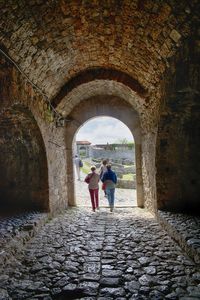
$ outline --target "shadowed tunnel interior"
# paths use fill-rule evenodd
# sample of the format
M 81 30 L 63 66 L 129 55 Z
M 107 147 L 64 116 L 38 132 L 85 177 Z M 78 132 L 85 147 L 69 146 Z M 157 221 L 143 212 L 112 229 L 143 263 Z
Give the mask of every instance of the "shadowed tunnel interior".
M 197 43 L 191 38 L 173 62 L 174 66 L 168 73 L 166 80 L 166 96 L 163 100 L 160 122 L 158 128 L 157 151 L 157 162 L 156 166 L 157 170 L 157 186 L 158 208 L 166 210 L 177 211 L 199 214 L 200 166 L 200 117 L 199 90 L 199 76 L 200 72 L 199 65 L 199 51 Z
M 30 112 L 21 106 L 11 108 L 6 110 L 0 115 L 0 186 L 0 210 L 5 212 L 18 211 L 37 210 L 48 211 L 48 185 L 46 156 L 43 141 L 37 124 Z

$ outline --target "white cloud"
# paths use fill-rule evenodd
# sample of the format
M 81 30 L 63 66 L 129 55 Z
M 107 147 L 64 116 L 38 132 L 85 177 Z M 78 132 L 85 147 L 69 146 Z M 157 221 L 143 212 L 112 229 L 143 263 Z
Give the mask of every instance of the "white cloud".
M 120 121 L 116 119 L 108 117 L 99 117 L 91 120 L 86 123 L 81 127 L 77 133 L 76 138 L 76 140 L 85 140 L 89 141 L 94 144 L 100 144 L 113 143 L 120 139 L 125 138 L 129 141 L 133 141 L 133 137 L 130 131 L 126 125 Z

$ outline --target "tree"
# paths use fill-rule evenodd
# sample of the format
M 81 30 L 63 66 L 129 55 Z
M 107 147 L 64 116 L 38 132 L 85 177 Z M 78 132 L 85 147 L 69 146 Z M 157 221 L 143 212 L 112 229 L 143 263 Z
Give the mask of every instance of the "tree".
M 118 138 L 116 142 L 117 144 L 121 144 L 124 145 L 128 144 L 128 140 L 125 138 Z

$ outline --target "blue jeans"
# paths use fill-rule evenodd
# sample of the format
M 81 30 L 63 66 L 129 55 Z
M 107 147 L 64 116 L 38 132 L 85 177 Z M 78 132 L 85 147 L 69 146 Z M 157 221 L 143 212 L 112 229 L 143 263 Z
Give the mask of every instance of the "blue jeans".
M 114 207 L 114 200 L 115 188 L 110 189 L 106 188 L 106 192 L 108 199 L 109 205 L 110 207 Z

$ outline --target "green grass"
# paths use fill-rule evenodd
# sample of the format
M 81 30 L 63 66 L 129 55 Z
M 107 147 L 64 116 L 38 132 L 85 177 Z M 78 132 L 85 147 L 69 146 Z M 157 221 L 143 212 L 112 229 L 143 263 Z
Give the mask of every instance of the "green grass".
M 90 173 L 91 169 L 90 171 L 91 164 L 89 162 L 85 162 L 84 160 L 83 165 L 82 169 L 81 169 L 84 174 L 86 174 Z
M 88 161 L 83 161 L 83 167 L 81 169 L 83 173 L 87 175 L 87 174 L 91 172 L 90 167 L 91 169 L 91 163 L 87 162 Z M 133 175 L 134 174 L 131 173 L 123 175 L 122 179 L 125 180 L 133 180 Z M 129 167 L 131 166 L 126 166 Z
M 124 165 L 124 169 L 125 168 L 133 167 L 135 165 Z
M 134 174 L 131 173 L 123 175 L 122 179 L 125 180 L 133 180 L 133 175 Z

